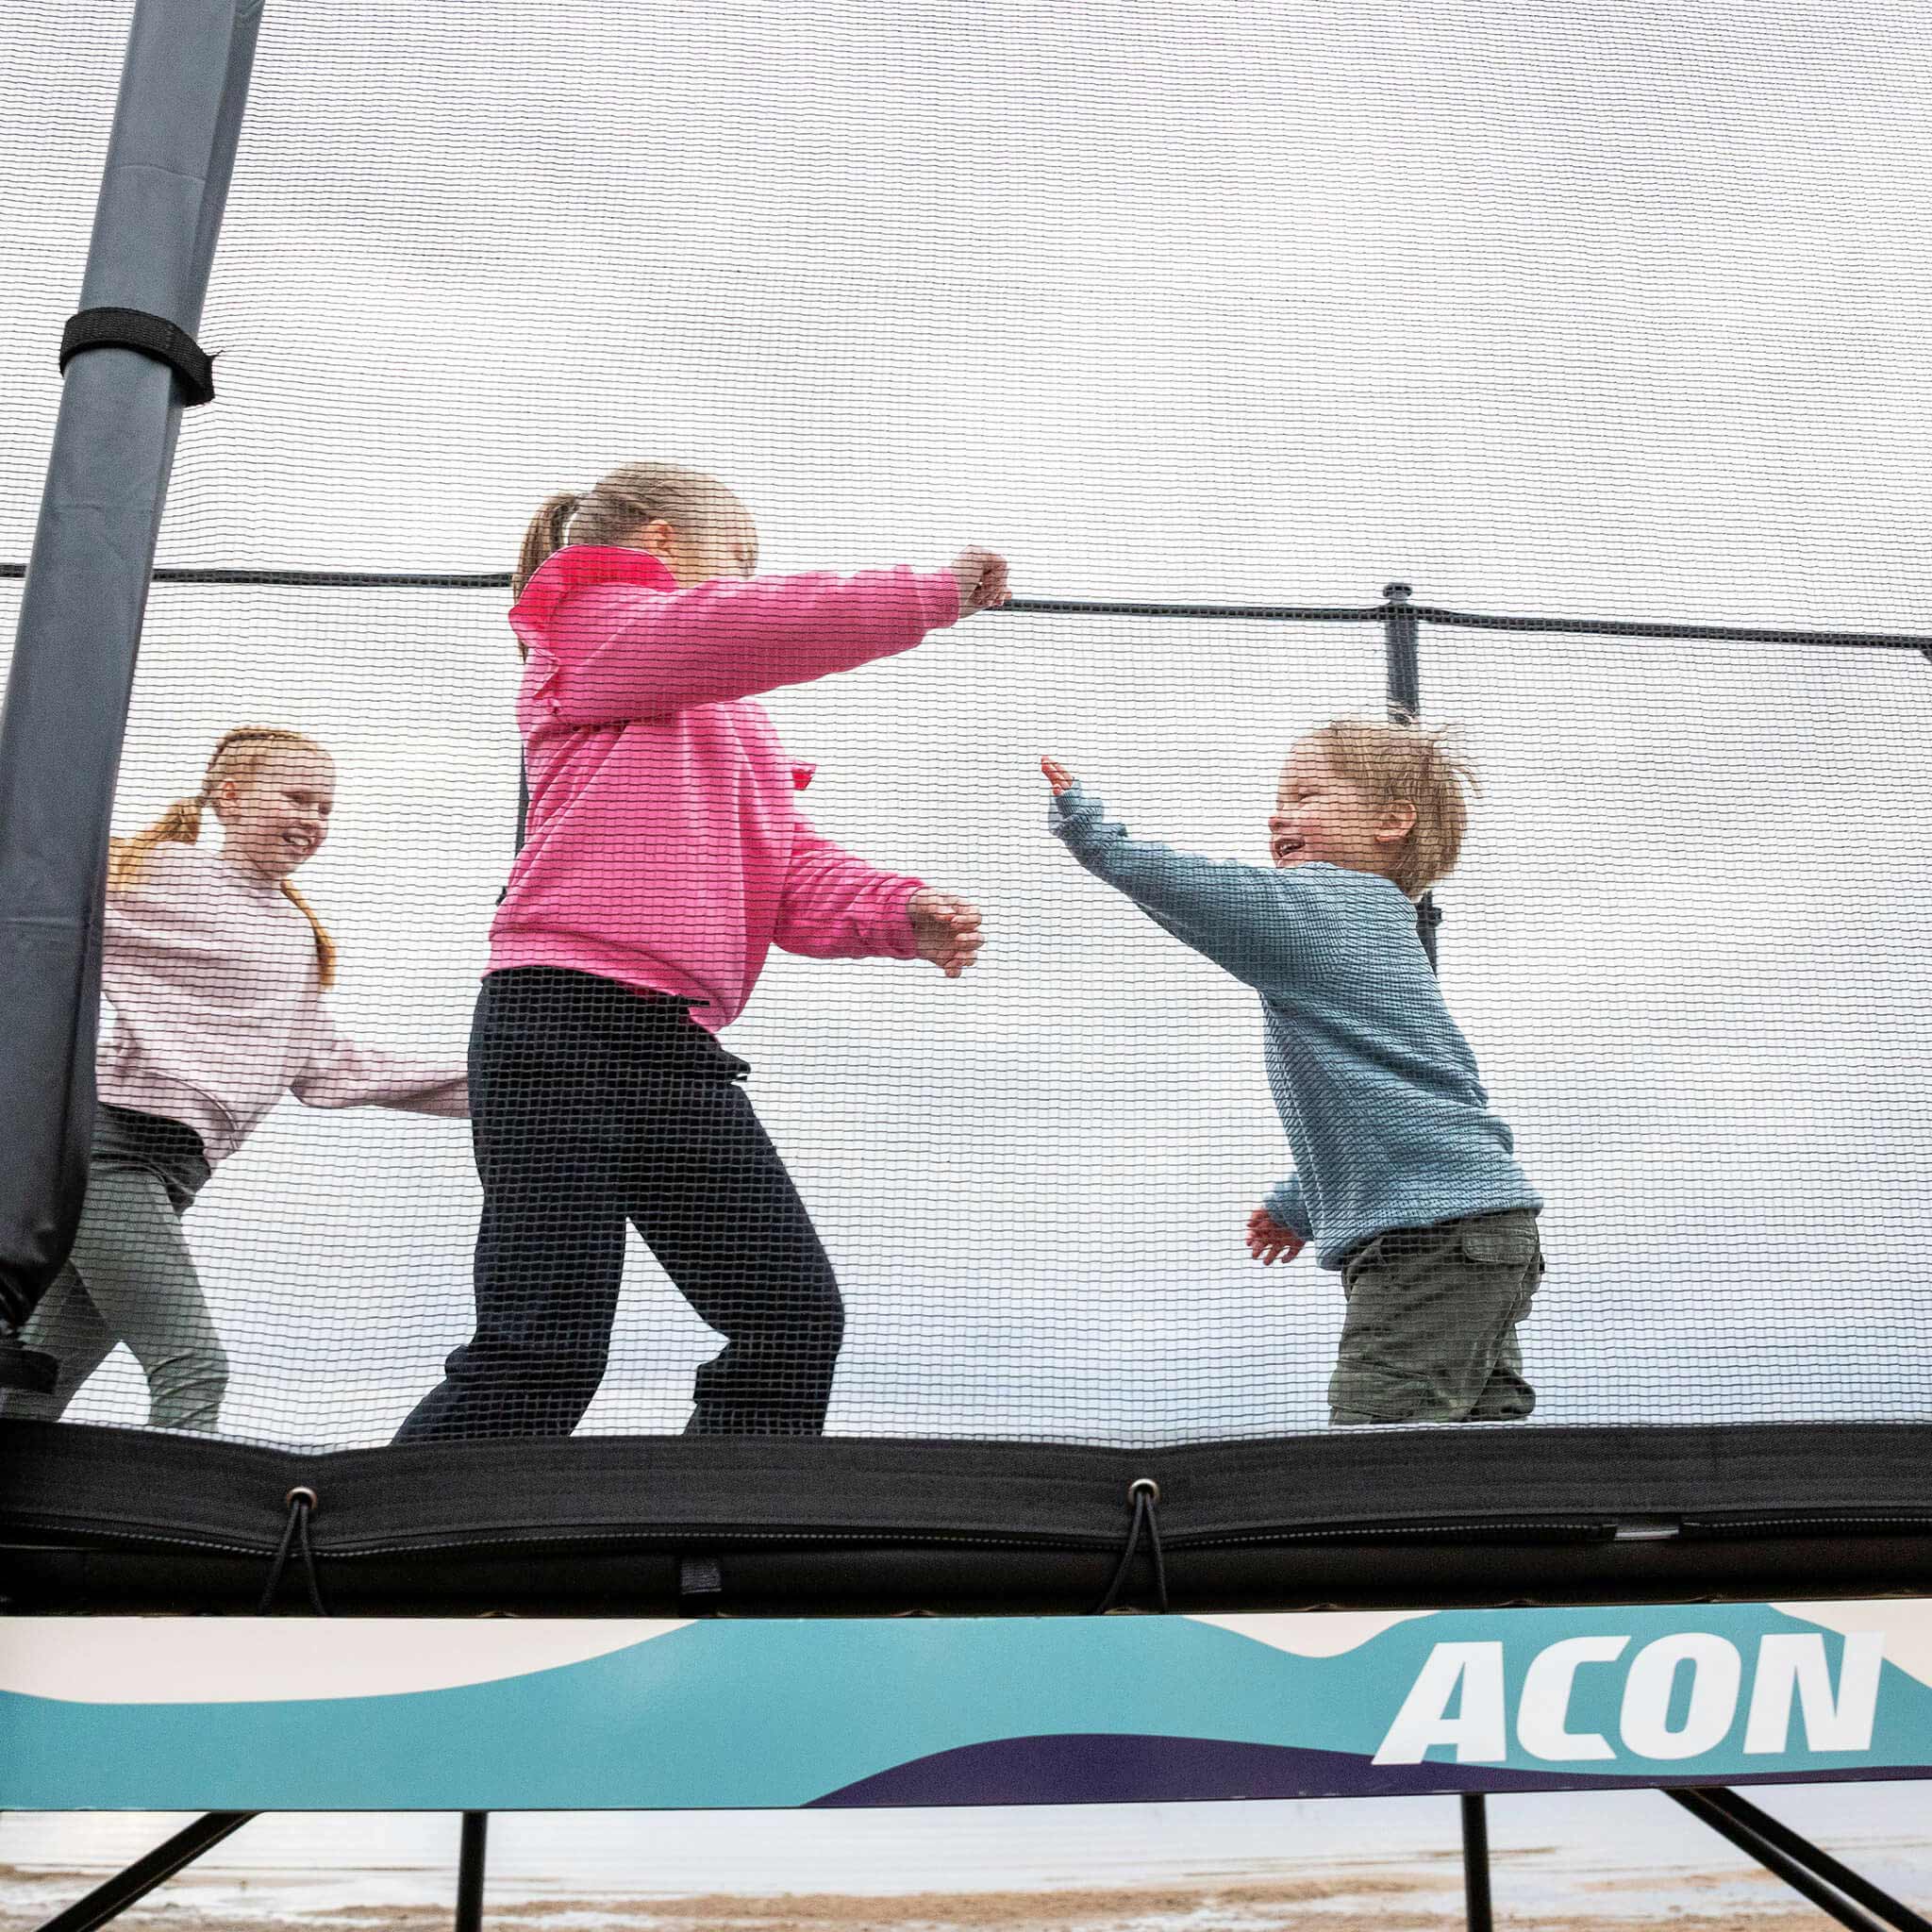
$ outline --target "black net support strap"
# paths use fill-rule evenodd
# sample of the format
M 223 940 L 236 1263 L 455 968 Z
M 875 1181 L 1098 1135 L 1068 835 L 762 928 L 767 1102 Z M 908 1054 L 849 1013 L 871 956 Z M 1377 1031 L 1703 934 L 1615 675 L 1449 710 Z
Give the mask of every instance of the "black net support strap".
M 185 407 L 198 407 L 215 399 L 211 358 L 189 332 L 162 317 L 140 309 L 98 306 L 81 310 L 69 319 L 62 334 L 58 360 L 62 375 L 75 356 L 105 346 L 131 349 L 170 365 L 182 386 Z

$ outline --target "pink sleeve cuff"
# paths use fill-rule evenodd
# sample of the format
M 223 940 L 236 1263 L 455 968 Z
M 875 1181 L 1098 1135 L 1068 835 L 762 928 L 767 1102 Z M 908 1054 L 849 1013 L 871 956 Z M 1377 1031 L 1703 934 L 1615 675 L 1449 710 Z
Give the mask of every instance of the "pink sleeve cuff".
M 934 572 L 915 574 L 914 580 L 919 595 L 921 614 L 929 629 L 946 627 L 956 624 L 963 614 L 958 582 L 950 569 Z
M 890 891 L 881 896 L 891 909 L 876 934 L 877 951 L 881 956 L 903 959 L 917 958 L 918 938 L 910 917 L 910 902 L 919 892 L 927 889 L 924 880 L 903 877 L 892 881 Z

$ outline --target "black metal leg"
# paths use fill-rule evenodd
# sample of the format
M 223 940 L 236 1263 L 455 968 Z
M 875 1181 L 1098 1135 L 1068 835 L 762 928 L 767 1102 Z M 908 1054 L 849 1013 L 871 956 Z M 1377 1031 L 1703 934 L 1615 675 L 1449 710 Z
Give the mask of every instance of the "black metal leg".
M 258 1814 L 251 1811 L 209 1812 L 70 1907 L 44 1923 L 38 1932 L 91 1932 L 124 1911 Z
M 1821 1909 L 1854 1932 L 1886 1932 L 1885 1925 L 1832 1885 L 1825 1882 L 1796 1857 L 1779 1847 L 1742 1818 L 1734 1815 L 1717 1800 L 1717 1792 L 1696 1788 L 1669 1788 L 1665 1794 L 1749 1855 Z
M 468 1810 L 462 1814 L 455 1932 L 481 1932 L 485 1875 L 489 1812 Z
M 1492 1909 L 1491 1885 L 1491 1865 L 1485 1795 L 1481 1793 L 1464 1793 L 1460 1799 L 1466 1904 L 1469 1932 L 1492 1932 Z
M 1893 1897 L 1807 1840 L 1735 1791 L 1724 1788 L 1702 1789 L 1701 1795 L 1720 1810 L 1902 1932 L 1932 1932 L 1932 1922 Z

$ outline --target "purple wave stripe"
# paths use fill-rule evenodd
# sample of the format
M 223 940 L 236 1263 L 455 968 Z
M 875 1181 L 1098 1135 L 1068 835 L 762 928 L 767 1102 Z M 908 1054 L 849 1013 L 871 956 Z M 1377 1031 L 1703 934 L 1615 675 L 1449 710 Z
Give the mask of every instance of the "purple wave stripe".
M 811 1801 L 813 1807 L 1110 1803 L 1347 1795 L 1384 1795 L 1421 1791 L 1566 1788 L 1566 1780 L 1555 1774 L 1457 1765 L 1374 1765 L 1367 1757 L 1308 1748 L 1139 1734 L 1061 1734 L 994 1740 L 936 1753 L 864 1778 Z
M 1648 1788 L 1709 1780 L 1658 1776 L 1587 1776 L 1491 1766 L 1446 1764 L 1378 1765 L 1362 1756 L 1307 1748 L 1136 1734 L 1060 1734 L 994 1740 L 939 1752 L 865 1777 L 809 1801 L 805 1808 L 992 1806 L 1161 1802 Z M 1807 1773 L 1804 1782 L 1878 1781 L 1927 1776 L 1924 1770 L 1864 1769 Z M 1774 1773 L 1728 1778 L 1731 1785 L 1790 1782 Z

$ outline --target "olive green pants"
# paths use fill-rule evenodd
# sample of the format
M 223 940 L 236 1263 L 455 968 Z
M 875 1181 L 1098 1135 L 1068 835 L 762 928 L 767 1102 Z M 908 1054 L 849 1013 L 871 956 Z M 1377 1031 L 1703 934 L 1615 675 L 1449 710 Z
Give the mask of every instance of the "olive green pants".
M 1520 1419 L 1531 1413 L 1536 1394 L 1524 1376 L 1516 1326 L 1525 1317 L 1543 1272 L 1535 1211 L 1525 1208 L 1385 1233 L 1351 1255 L 1342 1270 L 1347 1314 L 1328 1396 L 1334 1424 Z

